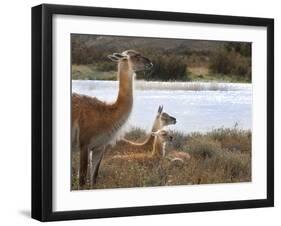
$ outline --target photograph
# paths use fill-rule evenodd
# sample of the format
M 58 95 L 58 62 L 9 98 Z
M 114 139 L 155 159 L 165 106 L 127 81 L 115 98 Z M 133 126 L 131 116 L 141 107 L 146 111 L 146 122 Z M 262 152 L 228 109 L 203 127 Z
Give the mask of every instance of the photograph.
M 71 54 L 71 170 L 71 190 L 108 189 L 164 186 L 195 185 L 226 183 L 246 183 L 252 180 L 252 42 L 244 42 L 147 37 L 115 36 L 96 34 L 83 34 L 71 33 L 70 42 Z
M 269 18 L 197 13 L 160 11 L 123 8 L 110 8 L 75 5 L 63 5 L 43 4 L 32 7 L 32 150 L 31 217 L 40 221 L 54 221 L 151 215 L 268 207 L 274 206 L 274 18 Z

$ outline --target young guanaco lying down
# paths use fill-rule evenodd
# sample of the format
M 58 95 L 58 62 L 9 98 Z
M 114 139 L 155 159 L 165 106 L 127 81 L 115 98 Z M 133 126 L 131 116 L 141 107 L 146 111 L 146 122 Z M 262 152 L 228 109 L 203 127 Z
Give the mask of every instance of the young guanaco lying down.
M 148 153 L 134 153 L 123 155 L 117 155 L 112 158 L 114 159 L 118 159 L 130 161 L 134 161 L 137 160 L 142 161 L 156 159 L 166 158 L 170 160 L 172 162 L 179 161 L 183 163 L 191 158 L 189 154 L 185 152 L 182 152 L 174 150 L 168 150 L 168 144 L 172 143 L 173 138 L 169 133 L 168 131 L 162 129 L 151 133 L 154 138 L 154 142 L 152 151 Z

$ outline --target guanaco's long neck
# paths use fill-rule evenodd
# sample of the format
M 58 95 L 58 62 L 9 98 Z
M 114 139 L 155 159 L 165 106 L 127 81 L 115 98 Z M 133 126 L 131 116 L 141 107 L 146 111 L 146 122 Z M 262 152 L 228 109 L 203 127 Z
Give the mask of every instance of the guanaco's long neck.
M 153 126 L 151 130 L 151 132 L 156 132 L 161 129 L 162 129 L 161 123 L 160 120 L 159 115 L 157 115 L 154 121 Z M 150 133 L 148 138 L 144 141 L 143 145 L 147 145 L 152 146 L 154 143 L 156 139 L 154 136 L 153 137 L 151 133 Z
M 118 69 L 119 89 L 118 96 L 115 103 L 112 105 L 114 110 L 112 117 L 112 118 L 116 118 L 120 119 L 120 121 L 115 123 L 121 124 L 125 122 L 128 118 L 132 109 L 133 103 L 133 86 L 134 72 L 131 68 L 128 62 L 129 61 L 120 61 L 118 65 Z
M 121 141 L 120 142 L 131 146 L 145 148 L 143 147 L 147 147 L 148 148 L 153 146 L 154 140 L 154 138 L 150 133 L 147 138 L 142 142 L 135 142 L 125 139 L 124 139 Z M 152 149 L 147 149 L 149 150 L 145 150 L 148 152 Z
M 162 155 L 162 150 L 163 146 L 161 142 L 160 143 L 159 138 L 155 137 L 153 145 L 152 156 L 157 157 L 161 157 Z
M 161 122 L 160 121 L 160 117 L 161 116 L 157 115 L 154 121 L 153 126 L 151 132 L 156 132 L 161 129 L 162 129 Z
M 119 91 L 118 96 L 116 102 L 116 104 L 125 104 L 129 106 L 132 106 L 133 102 L 133 85 L 134 73 L 129 64 L 128 61 L 120 61 L 118 65 L 118 71 L 119 87 Z
M 142 142 L 136 142 L 130 141 L 126 139 L 123 139 L 123 142 L 125 142 L 125 144 L 128 144 L 132 146 L 141 147 L 148 147 L 146 148 L 152 147 L 154 143 L 155 137 L 150 134 L 152 133 L 150 133 L 146 139 Z M 157 131 L 159 130 L 161 126 L 159 120 L 159 116 L 157 115 L 154 121 L 153 126 L 151 132 L 156 132 Z M 150 149 L 146 151 L 148 151 L 148 152 L 152 150 Z

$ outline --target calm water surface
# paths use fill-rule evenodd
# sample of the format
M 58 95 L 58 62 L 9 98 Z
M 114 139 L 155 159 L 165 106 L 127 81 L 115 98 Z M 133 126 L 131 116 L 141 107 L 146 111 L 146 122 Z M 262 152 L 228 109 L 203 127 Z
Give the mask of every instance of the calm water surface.
M 177 124 L 170 127 L 170 129 L 179 130 L 183 132 L 206 132 L 216 128 L 225 127 L 233 127 L 237 122 L 239 128 L 247 129 L 251 129 L 252 123 L 252 84 L 218 83 L 190 82 L 152 82 L 136 81 L 135 86 L 133 111 L 129 121 L 129 126 L 135 126 L 150 130 L 159 105 L 164 105 L 164 111 L 177 118 Z M 114 81 L 86 81 L 72 80 L 72 91 L 78 93 L 96 97 L 105 101 L 113 101 L 116 99 L 118 90 L 118 83 Z

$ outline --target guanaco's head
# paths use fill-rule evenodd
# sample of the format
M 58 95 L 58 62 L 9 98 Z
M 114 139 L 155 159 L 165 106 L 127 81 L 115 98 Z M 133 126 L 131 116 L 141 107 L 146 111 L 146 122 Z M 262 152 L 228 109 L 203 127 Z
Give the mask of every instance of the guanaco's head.
M 134 50 L 127 50 L 121 53 L 113 53 L 113 54 L 108 56 L 108 58 L 115 62 L 129 61 L 128 62 L 130 66 L 131 66 L 132 70 L 136 72 L 151 69 L 153 65 L 151 61 L 147 58 L 143 56 L 138 52 Z
M 154 136 L 159 139 L 159 141 L 163 144 L 169 142 L 170 142 L 174 139 L 173 138 L 167 131 L 162 129 L 163 130 L 159 130 L 155 132 L 152 132 L 152 136 Z
M 159 125 L 159 129 L 161 129 L 166 126 L 176 124 L 176 118 L 172 116 L 165 112 L 163 112 L 163 107 L 161 104 L 158 109 L 157 115 L 156 117 Z

